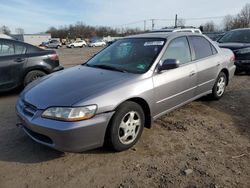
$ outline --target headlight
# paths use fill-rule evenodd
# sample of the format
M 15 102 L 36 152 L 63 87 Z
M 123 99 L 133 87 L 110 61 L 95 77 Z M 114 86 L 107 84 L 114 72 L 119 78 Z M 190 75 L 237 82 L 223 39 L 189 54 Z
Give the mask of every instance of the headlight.
M 248 48 L 238 49 L 240 50 L 235 50 L 235 53 L 239 54 L 243 54 L 250 53 L 250 47 L 246 47 Z
M 97 109 L 97 106 L 95 105 L 89 105 L 91 106 L 79 107 L 52 107 L 47 109 L 42 113 L 42 117 L 50 119 L 53 119 L 65 121 L 79 121 L 89 119 L 93 117 L 94 116 Z

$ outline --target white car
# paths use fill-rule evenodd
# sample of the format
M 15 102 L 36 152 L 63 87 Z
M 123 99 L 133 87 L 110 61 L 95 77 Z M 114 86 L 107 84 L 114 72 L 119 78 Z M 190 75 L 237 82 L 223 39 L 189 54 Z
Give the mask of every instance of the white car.
M 89 47 L 99 47 L 107 45 L 105 44 L 107 43 L 101 40 L 94 40 L 96 41 L 92 41 L 89 43 Z
M 184 32 L 195 33 L 202 34 L 201 30 L 196 28 L 176 28 L 174 29 L 163 29 L 150 31 L 149 33 L 153 33 L 164 32 Z
M 186 32 L 197 33 L 202 34 L 201 30 L 196 28 L 184 28 L 180 29 L 175 29 L 171 32 Z
M 78 40 L 80 41 L 76 41 L 67 45 L 68 48 L 82 47 L 87 46 L 87 43 L 83 40 Z

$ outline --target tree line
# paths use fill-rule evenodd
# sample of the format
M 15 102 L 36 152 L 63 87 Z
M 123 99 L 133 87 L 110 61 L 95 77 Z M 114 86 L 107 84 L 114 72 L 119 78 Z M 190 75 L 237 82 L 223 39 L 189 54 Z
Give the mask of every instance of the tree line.
M 115 29 L 110 27 L 100 26 L 97 27 L 86 25 L 81 22 L 78 22 L 74 25 L 72 25 L 60 27 L 58 29 L 54 27 L 49 28 L 46 32 L 47 33 L 49 33 L 53 36 L 51 37 L 60 38 L 89 38 L 96 37 L 113 36 L 122 36 L 135 34 L 141 32 L 141 30 L 137 28 L 133 29 L 129 28 L 123 29 Z

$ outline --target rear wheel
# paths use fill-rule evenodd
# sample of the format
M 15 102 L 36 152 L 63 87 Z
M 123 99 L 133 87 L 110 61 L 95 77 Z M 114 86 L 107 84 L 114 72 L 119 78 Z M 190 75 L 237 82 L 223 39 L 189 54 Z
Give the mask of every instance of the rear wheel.
M 26 86 L 30 83 L 36 80 L 37 79 L 42 77 L 46 75 L 46 73 L 42 71 L 38 70 L 33 70 L 35 71 L 31 71 L 27 73 L 24 79 L 24 81 L 23 85 Z
M 145 118 L 144 113 L 141 107 L 141 106 L 134 102 L 129 101 L 124 103 L 119 107 L 118 108 L 111 121 L 109 132 L 109 142 L 114 150 L 117 151 L 121 151 L 126 150 L 132 147 L 139 139 L 142 133 L 144 126 L 145 122 Z
M 219 74 L 217 79 L 214 85 L 212 92 L 212 98 L 216 100 L 220 99 L 223 95 L 225 91 L 227 83 L 227 78 L 224 72 L 220 72 L 220 74 Z

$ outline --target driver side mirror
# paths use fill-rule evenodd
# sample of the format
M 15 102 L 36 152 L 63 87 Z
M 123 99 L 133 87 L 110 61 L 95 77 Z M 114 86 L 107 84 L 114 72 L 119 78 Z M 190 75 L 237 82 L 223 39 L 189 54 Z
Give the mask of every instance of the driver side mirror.
M 173 69 L 178 68 L 180 63 L 179 60 L 175 59 L 167 59 L 165 60 L 164 60 L 162 64 L 159 68 L 159 70 L 158 68 L 159 72 L 161 71 Z

